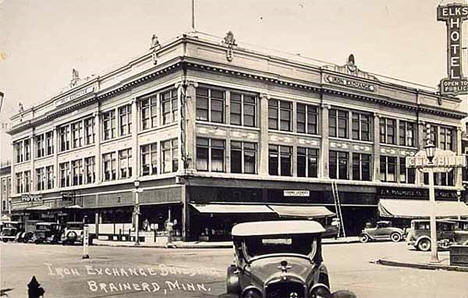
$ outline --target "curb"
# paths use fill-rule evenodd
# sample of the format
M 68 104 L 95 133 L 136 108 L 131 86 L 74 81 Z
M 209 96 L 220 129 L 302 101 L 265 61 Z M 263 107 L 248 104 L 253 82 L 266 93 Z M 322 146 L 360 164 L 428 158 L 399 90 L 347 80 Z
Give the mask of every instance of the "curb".
M 412 268 L 430 270 L 442 270 L 451 271 L 464 272 L 468 272 L 468 267 L 453 266 L 447 265 L 429 264 L 425 264 L 407 263 L 388 260 L 379 259 L 379 260 L 371 262 L 372 263 L 378 264 L 386 266 Z

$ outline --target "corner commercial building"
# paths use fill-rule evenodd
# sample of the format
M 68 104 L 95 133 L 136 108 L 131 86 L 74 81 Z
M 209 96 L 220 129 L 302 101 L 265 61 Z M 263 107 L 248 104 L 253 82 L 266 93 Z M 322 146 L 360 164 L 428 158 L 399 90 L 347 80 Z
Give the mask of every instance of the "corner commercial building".
M 163 230 L 166 220 L 177 220 L 175 227 L 177 233 L 187 238 L 224 236 L 234 223 L 250 219 L 273 218 L 285 212 L 283 207 L 288 206 L 300 213 L 308 206 L 326 206 L 333 210 L 334 203 L 330 181 L 337 181 L 347 232 L 356 234 L 366 222 L 378 217 L 377 206 L 380 199 L 423 199 L 428 196 L 425 176 L 405 167 L 405 157 L 414 155 L 424 144 L 426 122 L 431 124 L 435 145 L 461 154 L 461 121 L 467 114 L 459 110 L 462 102 L 458 98 L 441 96 L 432 91 L 393 81 L 359 70 L 351 55 L 346 65 L 320 65 L 301 57 L 285 58 L 237 46 L 231 34 L 223 40 L 204 39 L 202 34 L 186 34 L 164 45 L 156 44 L 150 52 L 106 74 L 81 80 L 75 76 L 67 90 L 37 106 L 13 115 L 12 137 L 14 149 L 12 169 L 12 210 L 20 215 L 38 211 L 49 214 L 74 206 L 94 223 L 132 222 L 137 186 L 141 220 L 147 219 Z M 456 190 L 462 186 L 461 169 L 436 176 L 437 197 L 447 200 L 458 200 Z

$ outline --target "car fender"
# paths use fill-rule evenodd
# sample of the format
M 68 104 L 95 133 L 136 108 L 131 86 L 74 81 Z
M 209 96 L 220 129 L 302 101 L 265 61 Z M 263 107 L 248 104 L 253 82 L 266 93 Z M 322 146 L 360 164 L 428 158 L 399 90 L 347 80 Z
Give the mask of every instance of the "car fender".
M 227 272 L 227 276 L 226 283 L 227 293 L 232 294 L 240 294 L 241 289 L 240 288 L 240 284 L 239 273 L 238 269 L 236 265 L 232 265 L 228 267 Z
M 367 232 L 366 231 L 362 231 L 360 235 L 361 238 L 363 235 L 367 235 L 368 236 L 370 240 L 375 240 L 375 238 Z

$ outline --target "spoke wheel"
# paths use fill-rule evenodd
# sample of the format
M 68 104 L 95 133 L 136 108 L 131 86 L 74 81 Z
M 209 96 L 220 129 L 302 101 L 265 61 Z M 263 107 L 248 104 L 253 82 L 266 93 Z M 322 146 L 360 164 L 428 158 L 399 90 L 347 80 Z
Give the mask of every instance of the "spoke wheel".
M 429 239 L 422 239 L 418 244 L 418 249 L 422 251 L 429 251 L 431 248 L 431 243 Z

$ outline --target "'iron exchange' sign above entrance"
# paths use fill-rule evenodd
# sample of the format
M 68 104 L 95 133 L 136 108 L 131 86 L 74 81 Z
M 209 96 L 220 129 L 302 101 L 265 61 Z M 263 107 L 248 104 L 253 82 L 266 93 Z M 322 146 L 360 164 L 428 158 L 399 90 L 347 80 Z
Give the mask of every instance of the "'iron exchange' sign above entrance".
M 462 51 L 463 47 L 462 42 L 462 27 L 463 21 L 468 19 L 468 5 L 462 4 L 449 4 L 445 6 L 438 6 L 437 13 L 437 20 L 446 22 L 447 28 L 447 66 L 448 78 L 441 79 L 440 86 L 440 93 L 447 96 L 448 94 L 455 95 L 468 94 L 468 79 L 463 76 L 462 63 Z

